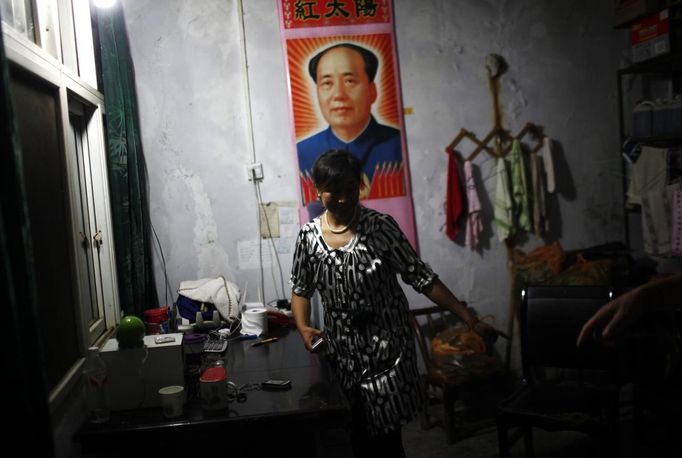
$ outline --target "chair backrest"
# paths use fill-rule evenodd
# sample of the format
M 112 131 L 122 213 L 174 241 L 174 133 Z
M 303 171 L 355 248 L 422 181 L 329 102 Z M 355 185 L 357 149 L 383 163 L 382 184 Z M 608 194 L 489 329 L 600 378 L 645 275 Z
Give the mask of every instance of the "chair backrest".
M 613 350 L 602 345 L 591 343 L 579 349 L 576 345 L 577 337 L 584 323 L 601 307 L 609 301 L 610 293 L 608 287 L 583 286 L 532 286 L 527 289 L 521 309 L 521 346 L 524 377 L 532 382 L 533 368 L 543 367 L 567 368 L 611 371 L 614 366 L 615 358 Z
M 410 321 L 415 334 L 424 363 L 428 367 L 431 360 L 431 340 L 441 331 L 450 326 L 456 325 L 460 321 L 458 317 L 449 311 L 439 306 L 428 307 L 410 310 Z

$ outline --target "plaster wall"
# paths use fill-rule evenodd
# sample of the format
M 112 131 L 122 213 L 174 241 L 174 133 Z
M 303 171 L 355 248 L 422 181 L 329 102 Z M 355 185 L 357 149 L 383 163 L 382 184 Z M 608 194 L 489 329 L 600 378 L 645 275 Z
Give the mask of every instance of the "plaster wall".
M 449 240 L 442 231 L 447 159 L 443 149 L 462 127 L 483 137 L 493 125 L 492 106 L 484 64 L 487 54 L 503 55 L 510 68 L 500 81 L 503 125 L 515 133 L 528 121 L 539 124 L 556 143 L 557 193 L 550 199 L 551 231 L 546 241 L 558 240 L 568 250 L 624 239 L 617 120 L 616 72 L 628 35 L 612 28 L 612 2 L 512 0 L 395 0 L 395 21 L 404 106 L 414 109 L 405 119 L 419 248 L 422 256 L 459 297 L 484 314 L 492 313 L 503 330 L 507 325 L 509 286 L 506 249 L 492 226 L 493 161 L 483 153 L 474 160 L 479 170 L 485 229 L 478 252 Z M 248 125 L 237 0 L 123 0 L 136 74 L 143 144 L 149 172 L 151 214 L 165 257 L 169 285 L 167 289 L 157 253 L 156 278 L 161 299 L 165 289 L 172 298 L 180 281 L 224 274 L 241 285 L 248 280 L 248 296 L 257 299 L 260 276 L 258 269 L 238 269 L 238 242 L 258 239 L 255 189 L 246 179 L 245 166 L 254 157 L 264 165 L 265 179 L 261 186 L 263 201 L 296 201 L 297 195 L 294 155 L 290 139 L 287 87 L 276 5 L 274 0 L 248 0 L 243 2 L 253 129 L 253 144 Z M 277 268 L 265 270 L 265 302 L 281 297 L 280 274 Z M 520 239 L 520 248 L 527 251 L 546 242 L 532 235 Z M 428 300 L 405 288 L 413 308 L 428 304 Z M 288 282 L 291 255 L 280 258 L 284 281 Z

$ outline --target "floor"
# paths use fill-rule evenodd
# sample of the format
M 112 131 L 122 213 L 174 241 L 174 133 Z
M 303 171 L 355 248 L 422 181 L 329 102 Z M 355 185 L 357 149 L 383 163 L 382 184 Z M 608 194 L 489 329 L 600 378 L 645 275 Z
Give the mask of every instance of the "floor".
M 454 444 L 447 444 L 444 431 L 438 420 L 429 430 L 422 430 L 419 419 L 416 419 L 403 428 L 403 442 L 408 458 L 438 458 L 442 457 L 457 458 L 490 458 L 499 456 L 496 430 L 492 419 L 484 426 L 473 432 L 471 436 L 461 440 Z M 653 419 L 649 419 L 647 430 L 644 434 L 634 434 L 630 417 L 626 411 L 621 423 L 621 444 L 618 456 L 625 458 L 679 458 L 682 454 L 682 432 L 677 425 L 677 433 L 666 430 L 669 424 L 660 425 Z M 568 458 L 578 457 L 583 458 L 599 457 L 594 444 L 587 436 L 578 433 L 568 432 L 546 432 L 535 428 L 533 433 L 535 457 Z M 511 458 L 520 458 L 525 457 L 523 441 L 519 441 L 511 450 Z M 441 409 L 435 405 L 433 418 L 437 419 Z M 640 451 L 635 451 L 635 439 L 641 442 Z
M 430 407 L 431 427 L 423 431 L 418 417 L 403 428 L 403 442 L 407 458 L 490 458 L 498 457 L 498 444 L 493 415 L 487 415 L 483 418 L 478 418 L 466 437 L 453 444 L 447 444 L 444 430 L 440 418 L 442 418 L 442 405 L 436 404 Z M 648 418 L 646 432 L 635 434 L 632 427 L 631 416 L 626 407 L 621 423 L 621 441 L 619 456 L 623 458 L 679 458 L 682 454 L 682 429 L 679 424 L 673 431 L 668 422 L 664 426 L 654 418 Z M 568 458 L 596 458 L 600 456 L 590 438 L 579 433 L 567 432 L 546 432 L 535 428 L 533 432 L 535 457 Z M 341 458 L 352 457 L 352 453 L 346 437 L 341 433 L 334 437 L 328 437 L 325 445 L 319 453 L 320 458 Z M 511 458 L 525 458 L 524 441 L 519 441 L 511 450 Z M 641 448 L 636 452 L 635 439 Z

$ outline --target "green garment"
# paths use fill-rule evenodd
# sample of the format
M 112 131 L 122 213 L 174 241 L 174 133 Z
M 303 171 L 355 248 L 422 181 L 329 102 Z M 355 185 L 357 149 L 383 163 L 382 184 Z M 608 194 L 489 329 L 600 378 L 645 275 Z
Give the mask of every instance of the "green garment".
M 498 158 L 496 165 L 496 188 L 494 206 L 494 220 L 498 228 L 498 240 L 503 241 L 508 238 L 513 234 L 513 228 L 512 199 L 510 194 L 509 177 L 507 162 L 504 158 Z
M 511 155 L 511 180 L 514 215 L 517 221 L 519 229 L 527 231 L 531 231 L 531 224 L 530 209 L 526 174 L 522 151 L 520 142 L 515 139 L 512 144 Z

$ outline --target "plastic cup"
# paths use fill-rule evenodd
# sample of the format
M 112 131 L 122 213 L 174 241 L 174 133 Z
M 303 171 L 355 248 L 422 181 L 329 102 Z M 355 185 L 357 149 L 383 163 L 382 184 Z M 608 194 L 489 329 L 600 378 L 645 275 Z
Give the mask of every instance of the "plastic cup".
M 175 385 L 171 386 L 162 387 L 158 392 L 161 400 L 161 404 L 164 416 L 167 418 L 177 418 L 183 414 L 184 398 L 184 387 Z

